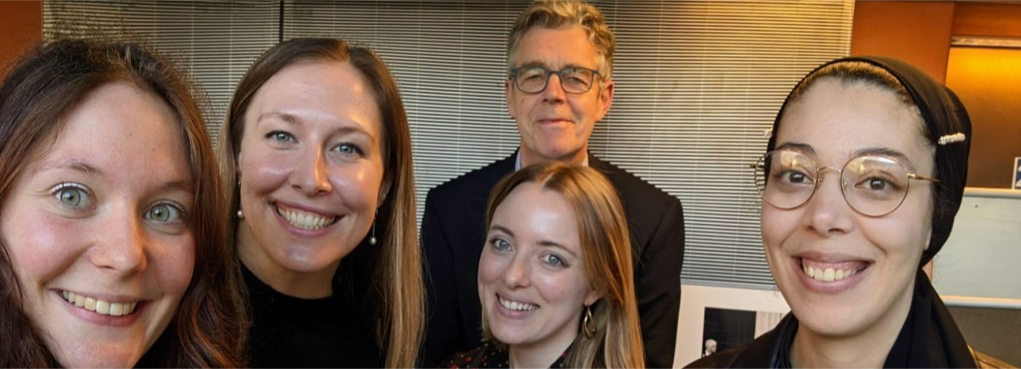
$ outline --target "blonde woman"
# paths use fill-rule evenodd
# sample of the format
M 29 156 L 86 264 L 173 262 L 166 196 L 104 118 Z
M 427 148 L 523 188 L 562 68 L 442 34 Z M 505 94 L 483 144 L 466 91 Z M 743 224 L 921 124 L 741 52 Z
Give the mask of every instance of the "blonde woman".
M 449 358 L 444 367 L 535 368 L 560 367 L 597 368 L 644 368 L 644 358 L 634 290 L 630 240 L 622 207 L 616 192 L 609 181 L 595 169 L 552 162 L 528 167 L 505 178 L 495 187 L 489 203 L 487 218 L 487 240 L 479 262 L 478 287 L 483 309 L 483 334 L 486 340 L 480 348 Z

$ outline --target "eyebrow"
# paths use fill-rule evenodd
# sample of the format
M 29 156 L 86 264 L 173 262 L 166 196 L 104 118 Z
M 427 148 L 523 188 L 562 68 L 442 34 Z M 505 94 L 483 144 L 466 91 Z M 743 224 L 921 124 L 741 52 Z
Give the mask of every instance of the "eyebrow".
M 524 63 L 517 68 L 537 67 L 541 67 L 546 69 L 550 69 L 546 64 L 540 61 L 531 61 Z M 596 68 L 591 68 L 581 65 L 574 63 L 568 63 L 561 68 L 561 70 L 571 68 L 580 68 L 587 69 L 596 70 Z
M 64 161 L 54 162 L 45 162 L 35 171 L 38 172 L 56 169 L 68 169 L 76 171 L 88 176 L 95 177 L 100 177 L 104 175 L 104 172 L 99 168 L 78 159 L 69 159 Z
M 903 153 L 894 149 L 879 147 L 873 147 L 871 148 L 865 148 L 854 151 L 851 157 L 854 158 L 871 155 L 885 156 L 893 158 L 907 166 L 910 170 L 915 170 L 909 158 Z M 789 150 L 798 151 L 813 157 L 817 156 L 817 154 L 812 146 L 800 143 L 786 143 L 777 147 L 776 150 Z
M 292 126 L 298 126 L 301 124 L 301 120 L 295 116 L 290 114 L 275 112 L 268 112 L 260 115 L 257 120 L 258 123 L 268 119 L 277 119 Z M 360 126 L 355 124 L 350 124 L 335 129 L 330 132 L 330 136 L 340 134 L 361 133 L 375 140 L 376 136 L 364 129 Z M 380 122 L 381 126 L 384 123 Z

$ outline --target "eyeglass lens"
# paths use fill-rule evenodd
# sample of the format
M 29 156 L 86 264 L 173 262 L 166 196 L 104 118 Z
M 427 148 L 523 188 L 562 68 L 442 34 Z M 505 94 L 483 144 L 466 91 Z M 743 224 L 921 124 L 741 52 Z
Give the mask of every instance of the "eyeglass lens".
M 565 92 L 572 93 L 585 93 L 591 89 L 594 80 L 595 72 L 591 70 L 580 68 L 566 68 L 559 71 L 553 71 L 540 67 L 525 67 L 517 70 L 515 77 L 515 82 L 519 90 L 528 93 L 537 93 L 542 91 L 546 88 L 552 74 L 558 74 L 560 79 L 560 83 Z
M 862 214 L 870 216 L 880 216 L 888 214 L 897 209 L 906 197 L 910 180 L 907 172 L 901 163 L 892 158 L 881 156 L 862 156 L 852 159 L 846 163 L 840 172 L 840 188 L 847 203 L 855 210 Z M 756 183 L 762 193 L 762 199 L 773 206 L 783 209 L 793 209 L 807 203 L 821 183 L 826 172 L 835 169 L 827 167 L 819 168 L 811 158 L 801 152 L 786 150 L 778 150 L 766 154 L 756 166 Z

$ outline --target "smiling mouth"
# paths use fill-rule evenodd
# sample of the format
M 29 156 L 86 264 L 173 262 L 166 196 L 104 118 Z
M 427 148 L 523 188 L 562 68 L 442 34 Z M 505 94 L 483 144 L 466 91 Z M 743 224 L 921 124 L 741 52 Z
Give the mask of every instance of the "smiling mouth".
M 857 261 L 834 263 L 825 263 L 803 259 L 799 260 L 803 273 L 814 280 L 821 282 L 834 282 L 843 280 L 851 277 L 869 267 L 870 263 L 863 261 Z
M 103 315 L 118 316 L 130 315 L 134 312 L 139 302 L 123 303 L 116 303 L 85 296 L 64 290 L 61 294 L 64 300 L 77 307 Z
M 318 230 L 334 224 L 338 219 L 338 217 L 325 217 L 318 214 L 303 211 L 295 209 L 287 209 L 277 205 L 276 208 L 276 212 L 286 221 L 291 225 L 301 229 L 312 230 Z
M 499 295 L 497 295 L 498 300 L 501 305 L 505 308 L 509 310 L 516 311 L 531 311 L 536 310 L 540 307 L 538 305 L 521 302 L 510 300 L 505 299 Z

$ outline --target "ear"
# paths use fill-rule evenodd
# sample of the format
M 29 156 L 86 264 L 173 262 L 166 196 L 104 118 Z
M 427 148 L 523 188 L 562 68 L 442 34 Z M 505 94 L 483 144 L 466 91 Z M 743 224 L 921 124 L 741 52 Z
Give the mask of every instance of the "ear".
M 594 289 L 590 289 L 588 293 L 585 298 L 584 303 L 585 306 L 591 306 L 597 302 L 604 297 L 602 293 Z
M 393 182 L 393 178 L 384 178 L 382 185 L 381 183 L 380 191 L 377 202 L 377 210 L 381 207 L 385 201 L 388 195 Z
M 599 95 L 600 111 L 597 121 L 602 120 L 608 112 L 612 104 L 614 94 L 615 90 L 615 85 L 612 79 L 609 79 L 603 82 L 603 88 L 599 91 Z
M 512 96 L 512 92 L 513 87 L 511 79 L 507 78 L 505 81 L 505 96 L 506 106 L 510 115 L 512 119 L 517 119 L 514 115 L 513 101 Z

